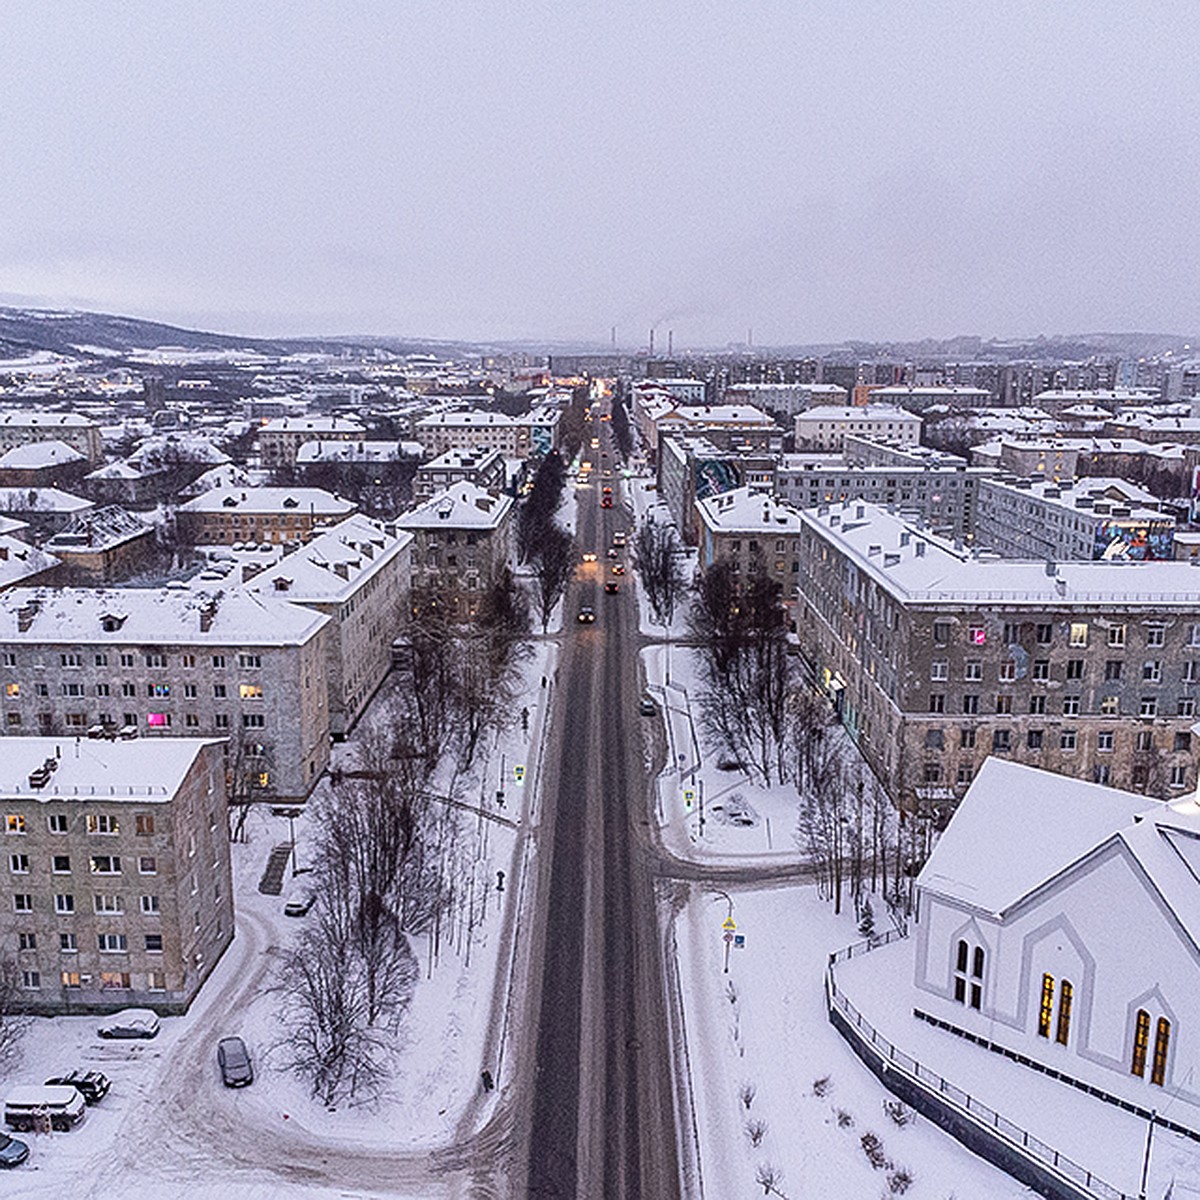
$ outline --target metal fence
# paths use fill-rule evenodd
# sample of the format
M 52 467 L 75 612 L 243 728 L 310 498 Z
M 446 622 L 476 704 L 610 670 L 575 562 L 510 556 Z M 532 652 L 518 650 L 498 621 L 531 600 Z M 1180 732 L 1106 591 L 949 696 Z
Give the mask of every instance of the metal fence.
M 862 955 L 907 935 L 896 931 L 889 932 L 851 945 L 830 955 L 825 981 L 828 1009 L 839 1011 L 862 1047 L 878 1058 L 885 1074 L 895 1071 L 904 1075 L 926 1095 L 932 1104 L 968 1116 L 988 1135 L 1006 1144 L 1008 1148 L 1044 1169 L 1048 1168 L 1074 1187 L 1081 1194 L 1101 1200 L 1137 1200 L 1132 1194 L 1121 1191 L 927 1067 L 882 1036 L 862 1015 L 836 984 L 834 969 L 836 964 Z

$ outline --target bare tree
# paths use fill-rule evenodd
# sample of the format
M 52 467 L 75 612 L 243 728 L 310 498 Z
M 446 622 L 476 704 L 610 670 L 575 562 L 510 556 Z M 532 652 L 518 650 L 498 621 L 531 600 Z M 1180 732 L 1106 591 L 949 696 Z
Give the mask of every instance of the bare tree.
M 631 557 L 657 621 L 666 628 L 670 625 L 676 609 L 687 591 L 687 580 L 682 561 L 684 548 L 674 526 L 647 518 L 641 524 L 634 539 Z
M 244 729 L 238 729 L 225 746 L 225 763 L 228 824 L 231 842 L 245 841 L 245 824 L 252 804 L 266 796 L 274 766 L 274 759 L 270 747 L 249 737 Z
M 544 633 L 554 608 L 564 593 L 575 567 L 575 542 L 571 535 L 559 525 L 552 523 L 543 530 L 538 546 L 533 554 L 534 576 L 536 581 L 538 612 Z
M 0 959 L 0 1065 L 12 1062 L 18 1055 L 20 1041 L 31 1019 L 25 1013 L 20 981 L 20 973 L 16 963 L 11 958 Z

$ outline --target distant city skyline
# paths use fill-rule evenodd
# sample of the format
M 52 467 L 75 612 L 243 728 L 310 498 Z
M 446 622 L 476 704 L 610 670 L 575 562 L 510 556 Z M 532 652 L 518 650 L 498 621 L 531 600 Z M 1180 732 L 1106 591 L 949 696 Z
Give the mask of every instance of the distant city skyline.
M 1200 246 L 1192 219 L 1200 169 L 1190 151 L 1200 127 L 1191 49 L 1200 33 L 1200 12 L 1185 2 L 1020 3 L 970 12 L 939 0 L 901 6 L 767 0 L 748 6 L 617 1 L 594 10 L 537 2 L 490 10 L 458 3 L 239 6 L 220 0 L 186 13 L 135 0 L 112 11 L 70 0 L 59 5 L 11 7 L 0 52 L 5 197 L 0 203 L 0 291 L 3 302 L 104 311 L 245 336 L 383 335 L 471 340 L 562 340 L 641 347 L 654 327 L 659 348 L 715 347 L 752 339 L 761 346 L 830 342 L 1200 329 Z

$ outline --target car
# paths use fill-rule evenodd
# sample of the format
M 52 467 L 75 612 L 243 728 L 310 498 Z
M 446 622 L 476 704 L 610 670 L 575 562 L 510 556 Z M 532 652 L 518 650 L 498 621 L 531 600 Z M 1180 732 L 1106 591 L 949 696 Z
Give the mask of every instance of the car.
M 611 496 L 604 496 L 601 501 L 601 507 L 611 509 L 613 506 L 613 500 Z
M 159 1018 L 152 1010 L 140 1008 L 130 1008 L 112 1014 L 98 1027 L 98 1036 L 107 1039 L 151 1039 L 158 1035 L 160 1028 Z
M 619 589 L 617 582 L 612 580 L 605 582 L 604 589 L 605 594 L 617 594 Z
M 619 576 L 624 575 L 626 572 L 625 564 L 619 562 L 612 565 L 612 573 Z
M 303 917 L 312 909 L 316 896 L 311 894 L 302 898 L 290 900 L 285 904 L 284 915 L 290 917 Z
M 657 704 L 650 696 L 644 696 L 639 703 L 639 714 L 645 716 L 653 716 L 657 715 Z
M 110 1089 L 110 1081 L 104 1074 L 98 1071 L 73 1070 L 69 1073 L 45 1080 L 46 1086 L 70 1086 L 79 1091 L 87 1105 L 91 1106 L 103 1099 Z
M 616 559 L 618 556 L 618 551 L 614 548 L 610 547 L 606 552 L 608 559 Z
M 594 609 L 590 606 L 582 606 L 579 610 L 577 617 L 577 622 L 582 623 L 592 623 L 596 620 Z
M 223 1083 L 227 1087 L 246 1087 L 254 1081 L 254 1075 L 252 1063 L 246 1044 L 240 1036 L 228 1036 L 219 1040 L 217 1048 L 217 1057 Z
M 579 485 L 587 485 L 590 481 L 590 477 L 586 474 L 579 474 L 575 482 Z
M 27 1144 L 0 1132 L 0 1168 L 16 1167 L 25 1161 L 29 1155 L 29 1148 Z
M 602 489 L 604 495 L 611 495 L 613 490 L 611 485 L 604 485 Z
M 614 532 L 613 537 L 613 545 L 616 547 L 622 547 L 626 545 L 627 533 L 624 531 L 619 530 Z
M 582 559 L 583 562 L 593 562 L 597 561 L 597 553 L 593 551 L 583 552 Z

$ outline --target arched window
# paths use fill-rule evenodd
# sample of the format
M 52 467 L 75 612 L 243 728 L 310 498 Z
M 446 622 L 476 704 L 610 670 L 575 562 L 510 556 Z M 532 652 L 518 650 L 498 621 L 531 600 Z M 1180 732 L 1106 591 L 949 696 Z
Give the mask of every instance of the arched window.
M 983 946 L 977 945 L 972 948 L 967 941 L 959 939 L 956 946 L 954 983 L 953 988 L 955 1001 L 962 1004 L 968 1004 L 977 1011 L 981 1009 L 986 954 Z
M 1056 1042 L 1064 1046 L 1068 1045 L 1072 1003 L 1073 997 L 1073 985 L 1065 979 L 1061 983 L 1059 1004 L 1055 1038 Z
M 970 991 L 970 1006 L 978 1011 L 981 1007 L 982 985 L 985 962 L 985 952 L 983 946 L 976 946 L 973 951 Z
M 1049 1038 L 1052 1018 L 1054 997 L 1054 977 L 1048 973 L 1043 975 L 1037 1030 L 1038 1035 L 1045 1038 Z
M 1164 1017 L 1160 1017 L 1157 1022 L 1151 1073 L 1151 1083 L 1160 1086 L 1164 1084 L 1170 1037 L 1170 1022 Z
M 959 1003 L 965 1003 L 966 997 L 966 975 L 969 959 L 969 948 L 966 940 L 958 940 L 957 947 L 954 986 L 954 1000 Z
M 1150 1026 L 1150 1016 L 1146 1010 L 1138 1010 L 1136 1015 L 1131 1066 L 1131 1074 L 1144 1078 Z

